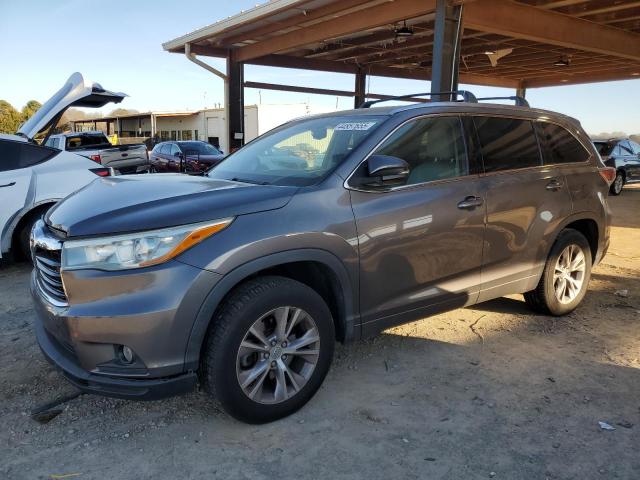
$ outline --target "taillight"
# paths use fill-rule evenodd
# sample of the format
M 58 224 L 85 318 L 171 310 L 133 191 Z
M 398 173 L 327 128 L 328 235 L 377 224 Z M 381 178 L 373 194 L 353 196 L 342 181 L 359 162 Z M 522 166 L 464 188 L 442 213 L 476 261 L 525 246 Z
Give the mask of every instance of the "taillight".
M 109 168 L 96 168 L 94 169 L 90 169 L 90 171 L 98 176 L 103 177 L 107 177 L 111 175 L 111 169 Z
M 616 177 L 616 169 L 612 167 L 604 167 L 599 169 L 599 172 L 602 177 L 607 183 L 609 186 L 612 184 Z
M 89 158 L 93 161 L 97 163 L 101 164 L 101 156 L 98 154 L 94 155 L 91 155 Z

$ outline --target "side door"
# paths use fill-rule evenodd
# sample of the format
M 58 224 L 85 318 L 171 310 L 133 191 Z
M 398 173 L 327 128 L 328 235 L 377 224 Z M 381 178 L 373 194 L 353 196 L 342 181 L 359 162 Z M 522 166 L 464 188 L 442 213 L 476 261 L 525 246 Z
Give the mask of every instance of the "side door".
M 170 172 L 180 172 L 182 164 L 182 158 L 179 156 L 183 154 L 182 153 L 178 145 L 173 142 L 170 146 L 169 155 L 168 153 L 167 170 Z
M 367 335 L 393 325 L 421 318 L 429 314 L 459 307 L 475 302 L 479 288 L 485 211 L 478 187 L 477 165 L 469 161 L 462 122 L 458 116 L 426 116 L 410 120 L 393 131 L 373 153 L 401 158 L 409 164 L 410 172 L 405 184 L 386 189 L 351 188 L 351 200 L 357 228 L 360 263 L 360 304 L 363 334 Z M 356 180 L 367 175 L 365 160 L 350 178 L 348 185 L 362 184 Z
M 627 177 L 627 181 L 640 181 L 640 145 L 628 140 L 622 140 L 620 143 L 625 156 L 625 161 Z
M 1 139 L 0 144 L 0 200 L 0 252 L 0 259 L 3 251 L 9 250 L 11 243 L 11 235 L 17 219 L 16 215 L 22 211 L 31 207 L 34 200 L 36 184 L 32 166 L 47 160 L 60 152 L 50 148 L 42 147 L 24 142 Z
M 481 181 L 483 194 L 486 198 L 487 219 L 483 257 L 482 286 L 478 301 L 484 301 L 508 294 L 524 292 L 535 287 L 549 249 L 554 240 L 557 227 L 572 211 L 571 199 L 563 173 L 555 165 L 543 166 L 539 145 L 532 120 L 503 117 L 473 116 L 482 154 L 484 173 Z
M 157 167 L 158 171 L 163 172 L 168 172 L 168 161 L 170 148 L 171 144 L 169 143 L 164 143 L 161 147 L 158 153 L 158 157 Z

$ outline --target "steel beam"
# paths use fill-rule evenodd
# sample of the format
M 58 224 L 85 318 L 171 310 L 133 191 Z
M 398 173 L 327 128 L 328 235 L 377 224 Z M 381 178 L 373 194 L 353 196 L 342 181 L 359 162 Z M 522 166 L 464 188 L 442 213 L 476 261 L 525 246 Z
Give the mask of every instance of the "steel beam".
M 458 86 L 458 67 L 460 56 L 460 42 L 462 30 L 462 5 L 453 5 L 452 0 L 437 0 L 436 7 L 432 63 L 431 92 L 447 92 L 456 90 Z M 438 95 L 431 98 L 435 101 L 451 101 L 451 95 Z
M 354 104 L 354 108 L 359 108 L 361 104 L 365 101 L 366 87 L 367 76 L 365 71 L 363 68 L 359 68 L 355 75 L 355 89 Z
M 227 109 L 228 113 L 228 137 L 229 153 L 231 153 L 244 145 L 245 138 L 244 119 L 244 64 L 240 62 L 236 62 L 229 56 L 227 60 L 228 98 L 228 105 Z

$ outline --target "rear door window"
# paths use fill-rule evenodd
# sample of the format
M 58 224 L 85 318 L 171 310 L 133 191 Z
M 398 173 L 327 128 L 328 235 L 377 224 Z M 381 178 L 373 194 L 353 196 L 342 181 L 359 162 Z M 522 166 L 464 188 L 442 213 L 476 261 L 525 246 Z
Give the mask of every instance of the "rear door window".
M 468 174 L 468 166 L 464 138 L 460 118 L 456 116 L 450 117 L 428 117 L 408 122 L 393 133 L 374 154 L 394 156 L 405 160 L 410 166 L 410 173 L 407 181 L 407 185 L 424 183 L 439 180 L 463 176 Z
M 589 160 L 590 156 L 590 152 L 568 131 L 563 127 L 547 122 L 536 122 L 536 127 L 543 152 L 544 164 L 583 163 Z
M 619 145 L 621 149 L 621 154 L 626 156 L 633 155 L 633 151 L 631 146 L 628 141 L 624 140 L 619 143 Z
M 484 165 L 484 169 L 486 173 L 519 169 L 539 166 L 542 164 L 536 135 L 531 121 L 526 120 L 496 117 L 483 117 L 477 116 L 474 120 L 479 139 Z
M 635 142 L 630 140 L 629 143 L 634 154 L 639 155 L 640 155 L 640 146 L 639 144 Z
M 51 148 L 35 145 L 29 143 L 9 140 L 0 140 L 0 172 L 13 170 L 30 167 L 42 163 L 56 155 L 59 151 Z

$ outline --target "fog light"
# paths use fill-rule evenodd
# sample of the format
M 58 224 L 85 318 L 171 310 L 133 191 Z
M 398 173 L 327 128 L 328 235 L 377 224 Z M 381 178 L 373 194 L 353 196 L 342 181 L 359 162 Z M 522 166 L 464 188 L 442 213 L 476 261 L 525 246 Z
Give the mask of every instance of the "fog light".
M 120 349 L 120 355 L 123 362 L 128 363 L 132 363 L 134 359 L 134 353 L 131 348 L 130 348 L 126 346 L 121 346 Z

